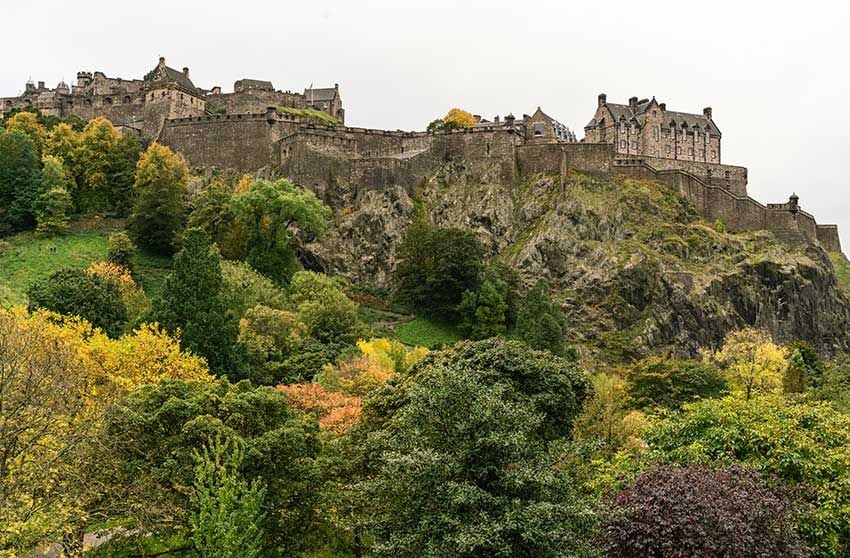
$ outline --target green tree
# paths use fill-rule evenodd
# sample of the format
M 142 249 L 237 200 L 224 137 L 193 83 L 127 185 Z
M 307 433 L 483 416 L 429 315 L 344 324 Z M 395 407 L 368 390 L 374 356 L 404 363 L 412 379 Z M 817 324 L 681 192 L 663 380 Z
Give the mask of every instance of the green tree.
M 135 260 L 137 248 L 125 231 L 111 233 L 108 238 L 107 255 L 107 261 L 123 267 L 128 270 L 131 274 L 135 272 Z
M 293 276 L 290 291 L 291 300 L 296 307 L 299 321 L 306 325 L 308 333 L 311 337 L 323 343 L 353 343 L 361 332 L 362 328 L 357 315 L 357 305 L 349 299 L 336 279 L 315 272 L 301 271 Z
M 137 165 L 135 181 L 135 200 L 128 227 L 131 236 L 137 244 L 162 254 L 171 254 L 175 248 L 176 241 L 182 229 L 184 208 L 183 199 L 187 186 L 189 169 L 186 161 L 167 147 L 154 143 L 142 155 Z
M 241 371 L 240 351 L 236 345 L 238 322 L 227 314 L 221 299 L 222 282 L 221 257 L 205 231 L 195 228 L 187 230 L 182 248 L 174 257 L 173 271 L 167 278 L 160 297 L 155 300 L 151 318 L 158 322 L 170 331 L 180 330 L 182 346 L 206 358 L 212 371 L 219 375 L 228 374 L 232 377 L 240 377 Z
M 493 281 L 486 279 L 477 292 L 468 291 L 464 292 L 458 310 L 462 320 L 460 326 L 461 331 L 467 338 L 479 340 L 503 334 L 506 332 L 506 317 L 507 305 L 502 294 Z
M 125 135 L 120 138 L 111 151 L 107 171 L 109 179 L 109 209 L 122 217 L 128 216 L 133 209 L 135 192 L 134 188 L 136 168 L 142 151 L 139 141 L 133 135 Z
M 439 227 L 423 223 L 414 223 L 407 230 L 397 249 L 397 262 L 394 272 L 396 295 L 399 301 L 417 311 L 443 318 L 456 318 L 458 306 L 461 302 L 463 293 L 467 291 L 476 292 L 480 283 L 484 250 L 472 231 Z
M 44 166 L 42 172 L 41 193 L 33 205 L 37 225 L 36 230 L 40 233 L 51 235 L 59 234 L 67 231 L 68 225 L 68 215 L 72 208 L 72 201 L 67 188 L 69 181 L 62 163 L 60 159 L 50 156 L 44 156 L 43 161 Z
M 568 361 L 528 349 L 522 343 L 492 339 L 476 343 L 463 342 L 446 351 L 432 353 L 399 382 L 388 382 L 367 405 L 368 451 L 374 471 L 359 486 L 368 502 L 364 523 L 375 540 L 373 555 L 397 558 L 507 556 L 550 557 L 586 555 L 593 514 L 592 506 L 578 494 L 571 480 L 554 466 L 554 445 L 569 436 L 573 420 L 591 389 L 588 380 Z
M 258 305 L 248 310 L 239 322 L 239 342 L 245 346 L 252 371 L 251 378 L 255 383 L 266 385 L 276 385 L 289 379 L 284 372 L 283 362 L 293 353 L 307 334 L 307 327 L 299 321 L 294 313 Z
M 781 388 L 784 374 L 787 367 L 787 349 L 774 344 L 769 332 L 748 328 L 740 330 L 731 332 L 725 337 L 723 347 L 714 355 L 714 359 L 723 366 L 732 386 L 749 401 L 754 395 L 776 392 Z
M 850 451 L 850 416 L 836 411 L 826 404 L 789 403 L 776 394 L 746 400 L 737 396 L 683 404 L 682 412 L 656 423 L 644 437 L 650 448 L 648 461 L 663 460 L 678 464 L 713 463 L 728 465 L 739 462 L 755 468 L 766 475 L 773 475 L 789 485 L 803 484 L 808 487 L 813 506 L 801 521 L 801 533 L 809 544 L 817 550 L 817 556 L 830 557 L 847 556 L 850 551 L 850 469 L 846 466 Z
M 120 139 L 120 135 L 109 120 L 99 117 L 90 121 L 80 135 L 75 160 L 80 173 L 77 183 L 77 189 L 73 194 L 77 210 L 82 213 L 93 213 L 104 212 L 109 209 L 112 197 L 110 189 L 110 167 L 113 163 L 113 153 Z
M 194 511 L 191 520 L 193 546 L 201 558 L 255 558 L 263 555 L 262 506 L 266 489 L 256 480 L 249 482 L 243 479 L 240 472 L 244 461 L 244 450 L 235 442 L 223 440 L 219 435 L 200 451 L 195 451 Z
M 635 408 L 642 409 L 660 407 L 672 410 L 680 407 L 683 403 L 699 399 L 722 397 L 728 392 L 728 384 L 722 372 L 715 366 L 707 362 L 671 359 L 666 357 L 649 357 L 629 367 L 626 373 L 628 392 Z
M 40 193 L 41 175 L 41 166 L 32 140 L 22 132 L 0 130 L 0 234 L 32 227 L 36 224 L 33 212 L 33 205 Z
M 30 310 L 42 308 L 70 316 L 78 316 L 86 320 L 94 326 L 100 328 L 111 337 L 119 337 L 127 320 L 127 309 L 120 288 L 114 283 L 81 270 L 71 269 L 64 269 L 55 272 L 47 278 L 32 284 L 27 292 Z
M 296 228 L 301 235 L 308 238 L 321 236 L 326 229 L 332 213 L 312 192 L 302 189 L 284 178 L 273 182 L 262 180 L 253 183 L 248 191 L 234 196 L 231 203 L 238 220 L 247 230 L 246 261 L 257 270 L 281 284 L 287 283 L 297 269 L 296 246 L 298 240 Z
M 192 201 L 193 208 L 188 217 L 187 226 L 203 228 L 218 246 L 222 254 L 226 259 L 237 260 L 244 260 L 247 255 L 246 250 L 247 232 L 243 223 L 237 221 L 232 204 L 233 193 L 227 185 L 219 180 L 214 180 L 199 193 L 195 195 Z
M 222 290 L 222 297 L 223 303 L 229 314 L 237 319 L 241 319 L 250 308 L 260 305 L 276 309 L 284 309 L 288 307 L 287 293 L 267 277 L 256 272 L 248 263 L 223 260 L 221 264 L 223 281 Z
M 39 122 L 36 114 L 26 111 L 22 111 L 8 118 L 5 127 L 7 132 L 17 131 L 26 135 L 31 139 L 35 148 L 37 157 L 41 158 L 47 140 L 48 134 L 47 129 Z
M 540 279 L 527 294 L 517 316 L 516 334 L 534 349 L 547 350 L 557 355 L 563 355 L 565 351 L 565 340 L 567 324 L 563 311 L 551 300 L 549 284 L 545 279 Z
M 104 466 L 100 472 L 109 487 L 108 500 L 100 507 L 116 510 L 116 516 L 135 519 L 134 528 L 146 533 L 169 534 L 189 527 L 193 510 L 191 489 L 196 479 L 195 453 L 217 435 L 243 449 L 245 458 L 238 469 L 242 478 L 255 479 L 267 488 L 262 505 L 263 556 L 275 558 L 298 555 L 314 523 L 321 481 L 318 461 L 321 449 L 316 421 L 294 412 L 287 403 L 285 393 L 270 387 L 256 388 L 246 381 L 234 385 L 221 378 L 213 382 L 170 380 L 142 387 L 111 408 L 104 432 Z

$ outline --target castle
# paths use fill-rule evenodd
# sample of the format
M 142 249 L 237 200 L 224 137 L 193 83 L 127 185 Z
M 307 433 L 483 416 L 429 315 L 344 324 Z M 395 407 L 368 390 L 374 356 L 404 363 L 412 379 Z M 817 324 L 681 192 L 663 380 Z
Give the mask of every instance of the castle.
M 88 120 L 98 115 L 181 152 L 193 166 L 252 171 L 270 167 L 330 201 L 341 185 L 352 195 L 397 184 L 411 191 L 449 165 L 461 171 L 466 181 L 516 183 L 538 172 L 564 176 L 571 170 L 600 175 L 622 174 L 666 182 L 687 198 L 707 221 L 720 221 L 731 231 L 768 230 L 784 241 L 818 243 L 829 251 L 841 251 L 837 226 L 820 224 L 801 208 L 796 194 L 783 203 L 763 204 L 747 195 L 747 168 L 721 163 L 721 134 L 709 107 L 700 114 L 668 111 L 664 103 L 632 97 L 627 105 L 608 103 L 605 93 L 598 96 L 596 110 L 580 142 L 569 128 L 539 109 L 518 119 L 511 114 L 487 120 L 477 116 L 474 126 L 450 131 L 418 132 L 388 131 L 345 126 L 339 87 L 306 90 L 302 93 L 275 90 L 271 82 L 249 79 L 237 80 L 233 93 L 222 93 L 221 88 L 200 89 L 190 80 L 188 67 L 180 71 L 168 67 L 162 57 L 157 66 L 141 80 L 125 80 L 81 72 L 73 90 L 62 84 L 52 90 L 29 83 L 23 96 L 0 99 L 0 106 L 7 109 L 33 107 L 49 115 L 75 115 Z M 326 114 L 327 118 L 318 118 L 306 108 Z
M 47 88 L 44 81 L 28 81 L 22 94 L 16 97 L 0 97 L 0 108 L 4 112 L 14 109 L 34 108 L 49 116 L 76 116 L 88 121 L 98 116 L 104 117 L 120 128 L 134 130 L 146 137 L 157 138 L 167 120 L 209 114 L 265 112 L 267 106 L 278 106 L 296 109 L 312 108 L 326 113 L 344 123 L 344 111 L 338 87 L 317 89 L 310 87 L 299 93 L 275 90 L 270 82 L 244 78 L 234 83 L 234 93 L 223 93 L 220 85 L 207 90 L 194 86 L 187 66 L 180 71 L 167 66 L 164 57 L 160 57 L 158 64 L 141 79 L 108 78 L 103 72 L 78 71 L 76 84 L 69 87 L 63 80 L 53 89 Z

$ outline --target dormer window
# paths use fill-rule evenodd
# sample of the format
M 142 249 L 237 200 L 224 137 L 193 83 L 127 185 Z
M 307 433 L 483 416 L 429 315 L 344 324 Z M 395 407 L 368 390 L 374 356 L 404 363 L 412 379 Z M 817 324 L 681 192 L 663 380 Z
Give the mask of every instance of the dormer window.
M 540 122 L 537 122 L 533 124 L 533 135 L 536 137 L 540 137 L 544 135 L 544 123 Z

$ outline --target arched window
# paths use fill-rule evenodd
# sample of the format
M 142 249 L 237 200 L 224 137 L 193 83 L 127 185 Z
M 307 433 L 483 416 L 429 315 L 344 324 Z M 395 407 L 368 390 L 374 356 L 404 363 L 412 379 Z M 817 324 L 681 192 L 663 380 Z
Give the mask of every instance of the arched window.
M 6 100 L 5 103 L 6 108 L 12 108 L 13 106 L 13 102 L 10 100 Z
M 126 105 L 127 104 L 131 103 L 131 97 L 129 96 L 125 96 L 123 101 Z
M 113 101 L 111 97 L 105 97 L 104 100 L 104 105 L 109 106 L 113 104 Z
M 87 107 L 91 107 L 92 105 L 92 100 L 90 99 L 85 99 L 84 104 Z

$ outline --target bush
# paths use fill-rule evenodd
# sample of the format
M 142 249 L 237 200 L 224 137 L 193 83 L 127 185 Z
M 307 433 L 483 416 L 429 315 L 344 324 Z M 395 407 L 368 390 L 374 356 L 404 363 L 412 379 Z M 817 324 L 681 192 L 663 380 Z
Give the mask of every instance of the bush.
M 318 273 L 305 271 L 296 273 L 292 278 L 291 291 L 292 301 L 296 304 L 299 321 L 305 324 L 311 337 L 323 343 L 353 343 L 362 332 L 363 328 L 358 318 L 357 305 L 349 299 L 335 279 Z
M 117 284 L 81 270 L 65 269 L 54 273 L 46 279 L 32 284 L 27 293 L 30 310 L 42 308 L 66 315 L 82 317 L 96 327 L 100 328 L 111 337 L 116 337 L 121 334 L 128 315 L 122 293 Z
M 548 282 L 544 279 L 540 279 L 528 293 L 523 302 L 517 316 L 516 334 L 532 348 L 540 350 L 547 350 L 557 355 L 565 355 L 566 318 L 560 307 L 551 300 Z
M 131 274 L 135 272 L 135 257 L 137 252 L 137 248 L 126 232 L 117 232 L 109 235 L 108 239 L 107 258 L 108 262 L 121 266 L 130 272 Z
M 18 131 L 8 132 L 0 129 L 0 234 L 33 227 L 35 223 L 33 206 L 40 192 L 41 174 L 41 167 L 35 146 L 29 137 Z
M 733 556 L 737 558 L 798 557 L 808 556 L 806 550 L 794 528 L 795 499 L 789 490 L 770 488 L 755 471 L 737 466 L 719 470 L 701 466 L 680 468 L 669 466 L 663 466 L 640 476 L 611 501 L 611 514 L 604 527 L 602 541 L 610 558 L 637 558 L 679 556 L 701 556 L 708 557 Z

